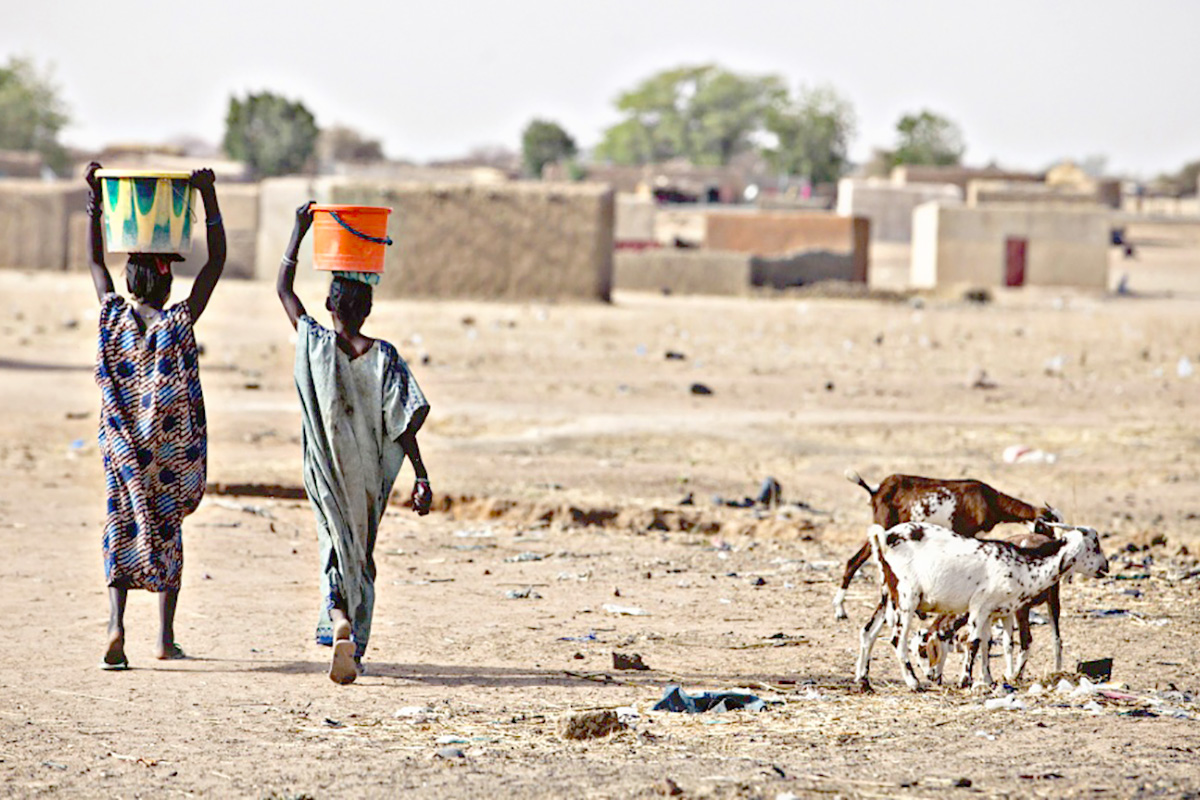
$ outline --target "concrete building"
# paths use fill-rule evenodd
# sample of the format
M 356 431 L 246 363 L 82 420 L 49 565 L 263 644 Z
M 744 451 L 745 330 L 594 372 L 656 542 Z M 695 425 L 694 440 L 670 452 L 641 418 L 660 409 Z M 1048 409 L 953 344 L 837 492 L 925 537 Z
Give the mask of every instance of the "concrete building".
M 82 181 L 45 181 L 33 179 L 0 180 L 0 268 L 10 268 L 61 271 L 68 268 L 68 245 L 72 213 L 83 215 L 88 191 Z
M 1110 216 L 1107 212 L 1023 207 L 1018 206 L 977 208 L 949 207 L 932 201 L 914 210 L 910 285 L 916 288 L 963 285 L 986 287 L 1034 285 L 1059 285 L 1105 289 L 1107 283 Z
M 870 221 L 871 241 L 908 243 L 912 239 L 912 212 L 919 204 L 937 200 L 947 206 L 961 203 L 963 192 L 955 183 L 935 183 L 901 184 L 885 179 L 873 178 L 862 179 L 844 178 L 838 182 L 836 213 L 844 217 L 863 217 Z
M 489 185 L 372 182 L 338 178 L 278 178 L 261 183 L 257 268 L 258 276 L 273 279 L 292 228 L 295 208 L 308 198 L 318 202 L 385 206 L 393 209 L 387 230 L 397 244 L 387 249 L 384 278 L 376 290 L 377 296 L 500 299 L 512 300 L 543 299 L 608 300 L 612 286 L 614 206 L 612 192 L 607 186 L 587 183 L 568 184 L 517 182 Z M 330 274 L 312 269 L 311 242 L 301 249 L 298 281 L 328 281 Z

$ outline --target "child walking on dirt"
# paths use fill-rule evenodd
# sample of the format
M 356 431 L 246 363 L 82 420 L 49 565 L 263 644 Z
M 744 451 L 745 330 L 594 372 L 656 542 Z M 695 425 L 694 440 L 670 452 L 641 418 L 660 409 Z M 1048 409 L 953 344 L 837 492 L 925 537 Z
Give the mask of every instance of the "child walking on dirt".
M 159 593 L 160 630 L 157 651 L 158 659 L 185 658 L 172 630 L 183 570 L 182 519 L 196 509 L 205 491 L 207 432 L 193 324 L 200 318 L 223 271 L 226 248 L 225 234 L 218 206 L 212 169 L 193 171 L 190 184 L 200 191 L 206 214 L 208 260 L 195 279 L 188 299 L 166 309 L 172 283 L 171 262 L 179 256 L 145 253 L 130 253 L 124 272 L 131 300 L 117 294 L 105 263 L 100 182 L 95 173 L 101 166 L 93 161 L 88 167 L 91 273 L 100 303 L 98 351 L 95 374 L 102 401 L 98 437 L 107 487 L 107 517 L 102 542 L 110 604 L 109 643 L 100 665 L 105 670 L 126 670 L 124 614 L 129 589 L 143 589 Z
M 301 403 L 304 483 L 316 517 L 320 550 L 323 605 L 317 629 L 317 642 L 334 646 L 329 677 L 340 685 L 353 682 L 359 673 L 371 628 L 376 570 L 373 555 L 379 524 L 405 456 L 411 461 L 416 477 L 411 496 L 411 508 L 422 516 L 429 512 L 433 497 L 416 438 L 430 407 L 404 360 L 390 343 L 364 335 L 360 330 L 371 310 L 373 287 L 349 274 L 335 273 L 326 303 L 334 329 L 327 329 L 308 316 L 293 288 L 299 247 L 314 218 L 309 202 L 297 209 L 293 233 L 279 270 L 277 292 L 297 335 L 294 376 Z

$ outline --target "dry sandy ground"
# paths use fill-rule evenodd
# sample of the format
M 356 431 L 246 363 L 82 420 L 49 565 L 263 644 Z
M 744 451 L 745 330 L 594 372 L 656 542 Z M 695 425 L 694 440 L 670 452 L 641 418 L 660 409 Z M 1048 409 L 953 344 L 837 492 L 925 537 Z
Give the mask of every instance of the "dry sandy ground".
M 99 550 L 103 487 L 94 437 L 98 399 L 91 377 L 96 305 L 86 276 L 1 274 L 0 281 L 0 579 L 9 644 L 0 650 L 0 795 L 109 797 L 655 796 L 671 777 L 688 797 L 962 797 L 1195 797 L 1200 790 L 1200 585 L 1194 553 L 1200 553 L 1200 376 L 1177 377 L 1180 356 L 1200 365 L 1200 278 L 1172 297 L 1113 298 L 1057 291 L 1002 294 L 986 306 L 931 296 L 923 304 L 794 296 L 750 301 L 621 296 L 610 306 L 379 303 L 370 327 L 409 357 L 435 409 L 421 437 L 438 496 L 454 499 L 448 510 L 421 519 L 395 504 L 381 531 L 379 595 L 366 677 L 344 689 L 324 677 L 328 652 L 310 642 L 318 603 L 315 535 L 306 502 L 212 493 L 185 526 L 187 563 L 177 629 L 189 661 L 153 661 L 154 598 L 137 593 L 128 608 L 130 672 L 98 671 L 107 611 Z M 840 476 L 851 464 L 873 482 L 890 472 L 979 477 L 1014 495 L 1051 503 L 1103 532 L 1115 575 L 1064 588 L 1066 664 L 1110 655 L 1131 699 L 1021 695 L 1025 710 L 986 711 L 983 696 L 949 689 L 907 692 L 887 646 L 875 648 L 875 696 L 849 692 L 858 628 L 873 595 L 868 574 L 851 588 L 850 623 L 832 620 L 833 581 L 868 524 L 867 496 Z M 210 482 L 299 484 L 299 423 L 290 374 L 290 331 L 268 285 L 224 283 L 198 327 L 210 424 Z M 671 682 L 693 691 L 747 687 L 778 704 L 761 713 L 675 715 L 648 710 Z M 560 738 L 559 720 L 576 711 L 627 706 L 639 712 L 630 729 L 583 743 Z M 752 495 L 765 474 L 778 477 L 792 506 L 771 514 L 712 506 L 711 497 Z M 1004 464 L 1000 453 L 1016 442 L 1057 454 L 1054 464 Z M 1044 677 L 1049 669 L 1046 628 L 1036 635 L 1029 678 Z M 640 653 L 650 672 L 614 672 L 612 652 Z M 646 616 L 613 615 L 605 604 L 640 607 Z M 506 591 L 530 587 L 539 598 L 505 600 Z M 968 386 L 981 368 L 997 388 Z M 690 394 L 698 380 L 714 394 Z

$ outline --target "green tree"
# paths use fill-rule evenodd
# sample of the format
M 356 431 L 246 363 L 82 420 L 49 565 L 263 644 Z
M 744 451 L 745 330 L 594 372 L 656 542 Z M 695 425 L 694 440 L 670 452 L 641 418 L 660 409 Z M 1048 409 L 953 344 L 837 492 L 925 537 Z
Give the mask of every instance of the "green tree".
M 856 120 L 852 105 L 829 85 L 812 88 L 801 87 L 795 99 L 785 98 L 769 107 L 765 115 L 765 130 L 775 137 L 775 145 L 764 149 L 764 155 L 771 166 L 782 174 L 806 177 L 813 184 L 835 182 L 844 174 L 848 165 L 848 149 L 855 130 Z
M 304 169 L 313 155 L 319 132 L 313 116 L 301 102 L 292 102 L 281 96 L 268 92 L 248 94 L 244 101 L 232 96 L 226 119 L 226 130 L 223 145 L 230 157 L 245 161 L 259 176 L 273 176 L 298 172 Z
M 522 153 L 526 172 L 531 176 L 540 178 L 543 168 L 546 164 L 573 157 L 577 152 L 577 147 L 573 138 L 557 123 L 534 118 L 526 127 L 522 136 Z
M 751 148 L 754 134 L 761 130 L 766 109 L 786 92 L 778 76 L 753 76 L 741 75 L 711 64 L 675 68 L 653 75 L 617 98 L 616 107 L 626 118 L 608 129 L 595 151 L 598 158 L 624 164 L 638 164 L 680 157 L 701 165 L 725 165 L 736 155 Z
M 45 163 L 60 174 L 68 168 L 66 151 L 58 140 L 59 133 L 69 120 L 65 105 L 59 96 L 58 88 L 51 82 L 49 75 L 40 73 L 29 58 L 11 57 L 6 65 L 0 67 L 0 149 L 36 151 L 40 153 Z
M 892 155 L 893 164 L 938 165 L 946 166 L 960 164 L 965 148 L 962 132 L 956 123 L 927 109 L 917 114 L 905 114 L 897 123 L 897 146 Z

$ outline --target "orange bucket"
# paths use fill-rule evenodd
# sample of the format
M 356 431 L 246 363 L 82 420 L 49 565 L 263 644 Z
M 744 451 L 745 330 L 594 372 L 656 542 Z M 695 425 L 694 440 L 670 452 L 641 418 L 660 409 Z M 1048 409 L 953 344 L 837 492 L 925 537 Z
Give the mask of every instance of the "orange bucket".
M 393 243 L 387 235 L 387 224 L 391 208 L 329 204 L 314 204 L 310 207 L 314 215 L 313 229 L 314 265 L 316 270 L 379 273 L 384 271 L 385 248 Z

